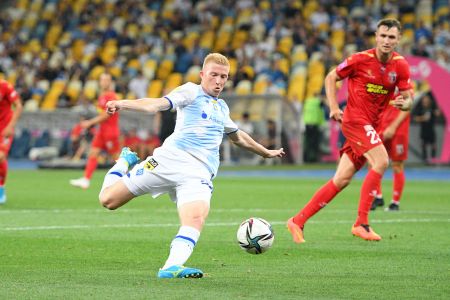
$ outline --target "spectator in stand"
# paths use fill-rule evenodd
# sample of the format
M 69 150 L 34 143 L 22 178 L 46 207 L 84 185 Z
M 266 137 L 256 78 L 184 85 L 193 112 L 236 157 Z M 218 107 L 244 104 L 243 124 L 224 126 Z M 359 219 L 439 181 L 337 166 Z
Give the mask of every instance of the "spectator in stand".
M 131 79 L 128 85 L 128 88 L 131 93 L 137 98 L 143 98 L 147 97 L 147 91 L 149 83 L 148 79 L 144 77 L 142 71 L 138 69 L 136 76 Z

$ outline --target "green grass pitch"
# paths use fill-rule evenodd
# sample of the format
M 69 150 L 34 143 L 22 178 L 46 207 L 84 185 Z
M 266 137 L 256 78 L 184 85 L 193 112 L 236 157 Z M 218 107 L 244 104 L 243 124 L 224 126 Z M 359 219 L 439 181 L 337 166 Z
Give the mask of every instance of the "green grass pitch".
M 80 190 L 70 187 L 67 180 L 80 175 L 81 171 L 16 171 L 10 171 L 7 188 L 8 203 L 0 207 L 0 299 L 425 299 L 448 299 L 450 295 L 450 187 L 449 181 L 407 181 L 400 211 L 391 213 L 380 210 L 371 213 L 371 225 L 384 239 L 380 242 L 367 242 L 351 236 L 350 230 L 356 215 L 360 180 L 356 180 L 322 211 L 310 220 L 306 227 L 306 244 L 295 245 L 285 227 L 285 221 L 302 207 L 314 192 L 327 179 L 281 178 L 221 178 L 220 174 L 214 183 L 215 187 L 209 218 L 195 251 L 186 265 L 202 269 L 207 275 L 201 279 L 161 280 L 155 276 L 167 257 L 169 245 L 178 228 L 178 219 L 175 206 L 167 197 L 155 199 L 145 196 L 136 199 L 116 211 L 108 211 L 99 205 L 97 198 L 104 170 L 96 171 L 90 190 Z M 275 233 L 275 241 L 272 249 L 261 255 L 250 255 L 241 250 L 236 241 L 236 231 L 240 222 L 251 216 L 261 217 L 272 223 Z M 389 199 L 392 182 L 388 180 L 384 183 L 385 194 Z

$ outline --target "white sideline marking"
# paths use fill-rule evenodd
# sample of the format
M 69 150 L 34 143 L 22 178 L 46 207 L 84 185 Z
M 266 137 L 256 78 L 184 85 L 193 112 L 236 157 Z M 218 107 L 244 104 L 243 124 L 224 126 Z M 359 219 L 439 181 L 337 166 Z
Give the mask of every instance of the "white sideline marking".
M 179 223 L 165 223 L 163 224 L 110 224 L 88 225 L 65 225 L 43 226 L 8 227 L 0 228 L 0 231 L 22 231 L 45 230 L 55 230 L 88 229 L 117 228 L 148 228 L 171 227 L 179 227 Z M 388 220 L 372 220 L 371 223 L 383 224 L 384 223 L 431 223 L 450 222 L 450 219 L 392 219 Z M 352 222 L 348 220 L 324 221 L 315 221 L 313 220 L 308 223 L 317 224 L 352 224 Z M 222 223 L 218 222 L 219 223 L 207 223 L 206 226 L 213 227 L 226 227 L 237 226 L 241 223 L 235 222 Z M 272 221 L 271 225 L 285 225 L 287 221 Z
M 146 212 L 171 213 L 176 212 L 176 208 L 171 209 L 167 208 L 156 209 L 130 208 L 121 208 L 114 212 L 110 212 L 106 209 L 99 208 L 89 209 L 0 209 L 0 214 L 14 214 L 47 213 L 127 213 Z M 285 209 L 277 209 L 245 208 L 211 208 L 211 213 L 239 213 L 243 212 L 248 213 L 254 213 L 265 212 L 269 213 L 278 212 L 285 212 L 292 213 L 296 212 L 299 208 Z M 438 211 L 402 210 L 398 212 L 393 212 L 393 214 L 426 214 L 449 215 L 449 212 L 443 211 Z M 352 209 L 328 209 L 323 212 L 343 214 L 347 213 L 353 213 L 356 211 Z M 380 213 L 383 210 L 379 210 Z

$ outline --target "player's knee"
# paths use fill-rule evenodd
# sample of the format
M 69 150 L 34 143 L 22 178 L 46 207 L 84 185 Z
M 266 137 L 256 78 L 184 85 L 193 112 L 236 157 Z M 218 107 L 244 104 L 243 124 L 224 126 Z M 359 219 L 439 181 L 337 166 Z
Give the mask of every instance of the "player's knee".
M 378 171 L 384 172 L 388 167 L 389 165 L 389 161 L 387 157 L 386 158 L 380 159 L 375 163 L 373 168 Z
M 340 191 L 342 190 L 350 184 L 351 180 L 351 178 L 340 178 L 334 182 L 336 186 L 339 190 Z
M 117 202 L 111 194 L 106 191 L 103 191 L 99 196 L 99 200 L 103 207 L 104 207 L 110 210 L 114 210 L 117 208 L 118 208 Z

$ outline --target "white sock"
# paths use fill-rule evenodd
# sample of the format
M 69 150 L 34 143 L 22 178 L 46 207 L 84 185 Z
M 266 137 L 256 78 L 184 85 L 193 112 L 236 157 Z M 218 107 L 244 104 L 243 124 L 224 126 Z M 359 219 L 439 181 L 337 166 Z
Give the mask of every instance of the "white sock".
M 109 170 L 105 176 L 103 184 L 100 193 L 106 188 L 112 185 L 124 176 L 128 171 L 128 162 L 123 158 L 119 158 L 116 162 L 116 164 Z
M 171 244 L 169 256 L 165 264 L 161 269 L 165 269 L 175 265 L 183 265 L 188 259 L 192 253 L 195 246 L 198 240 L 200 235 L 200 231 L 192 227 L 188 226 L 181 226 L 176 236 L 173 240 Z

